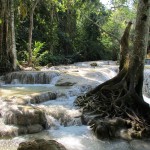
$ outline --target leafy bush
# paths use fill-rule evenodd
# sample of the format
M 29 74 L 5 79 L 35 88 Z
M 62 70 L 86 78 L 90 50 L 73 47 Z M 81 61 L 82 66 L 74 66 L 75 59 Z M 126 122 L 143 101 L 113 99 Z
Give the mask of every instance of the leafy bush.
M 36 42 L 35 40 L 34 48 L 32 54 L 32 61 L 35 66 L 39 65 L 39 59 L 40 55 L 43 55 L 39 53 L 41 52 L 40 51 L 44 45 L 44 43 L 42 43 L 39 41 Z
M 66 60 L 65 56 L 61 55 L 53 55 L 48 52 L 50 51 L 45 51 L 45 52 L 41 54 L 39 58 L 38 57 L 39 64 L 43 66 L 48 64 L 51 63 L 53 65 L 66 64 L 67 62 L 67 58 Z

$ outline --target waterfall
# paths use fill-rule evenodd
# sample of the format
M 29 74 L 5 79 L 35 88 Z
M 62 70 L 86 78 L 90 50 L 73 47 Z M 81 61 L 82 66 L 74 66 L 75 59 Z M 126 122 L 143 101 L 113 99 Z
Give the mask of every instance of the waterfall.
M 58 72 L 52 72 L 44 71 L 46 72 L 35 71 L 29 72 L 31 71 L 23 71 L 21 72 L 16 72 L 8 73 L 4 78 L 5 83 L 8 84 L 20 84 L 18 83 L 23 84 L 50 84 L 53 78 L 60 75 Z

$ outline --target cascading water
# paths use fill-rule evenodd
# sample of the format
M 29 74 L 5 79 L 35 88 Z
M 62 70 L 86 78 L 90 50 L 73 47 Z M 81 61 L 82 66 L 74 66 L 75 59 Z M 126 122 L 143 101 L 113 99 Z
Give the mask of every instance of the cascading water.
M 46 72 L 34 71 L 35 72 L 31 71 L 33 72 L 27 71 L 23 71 L 25 72 L 15 72 L 7 74 L 4 78 L 6 84 L 50 84 L 52 79 L 57 76 L 59 76 L 59 73 L 57 71 L 53 72 L 48 72 L 44 71 Z
M 99 84 L 111 78 L 116 75 L 117 67 L 111 62 L 105 61 L 107 62 L 96 62 L 98 66 L 96 67 L 91 67 L 90 64 L 92 62 L 77 63 L 73 65 L 69 66 L 65 66 L 46 68 L 42 68 L 42 73 L 38 72 L 18 72 L 12 73 L 0 78 L 2 84 L 0 84 L 0 93 L 1 99 L 0 108 L 0 112 L 3 112 L 3 108 L 6 107 L 12 106 L 12 104 L 16 104 L 20 105 L 20 101 L 27 101 L 27 103 L 23 103 L 23 105 L 32 106 L 44 110 L 46 116 L 48 129 L 38 133 L 19 136 L 14 137 L 7 139 L 0 139 L 0 150 L 16 150 L 20 142 L 37 138 L 54 139 L 61 143 L 69 150 L 115 150 L 119 149 L 126 150 L 135 150 L 136 145 L 142 141 L 136 141 L 136 140 L 130 143 L 122 140 L 111 141 L 101 141 L 97 139 L 93 134 L 88 126 L 82 125 L 81 114 L 80 110 L 73 105 L 75 98 L 79 95 L 85 93 L 93 88 Z M 49 92 L 55 94 L 55 96 L 49 97 L 52 99 L 48 101 L 42 100 L 40 104 L 32 104 L 31 97 L 33 98 L 36 95 L 42 95 L 44 91 L 44 95 L 38 98 L 42 99 L 43 96 L 45 100 L 49 100 L 44 97 Z M 149 71 L 150 70 L 146 70 L 145 78 L 144 83 L 148 84 L 148 86 L 144 86 L 143 92 L 147 97 L 150 92 Z M 12 132 L 16 131 L 15 126 L 11 125 L 6 126 L 1 117 L 0 124 L 0 131 L 4 130 L 12 130 Z M 147 143 L 142 144 L 147 146 Z M 17 132 L 14 133 L 17 135 Z

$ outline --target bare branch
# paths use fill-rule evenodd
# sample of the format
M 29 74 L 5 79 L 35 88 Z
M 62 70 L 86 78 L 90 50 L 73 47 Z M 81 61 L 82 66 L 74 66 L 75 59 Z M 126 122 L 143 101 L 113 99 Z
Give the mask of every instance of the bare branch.
M 91 19 L 89 17 L 85 16 L 86 18 L 98 27 L 99 27 L 100 30 L 105 33 L 111 37 L 112 37 L 118 41 L 120 44 L 120 39 L 117 38 L 119 37 L 117 37 L 113 34 L 109 32 L 108 32 L 101 27 L 100 26 L 97 22 L 95 22 Z

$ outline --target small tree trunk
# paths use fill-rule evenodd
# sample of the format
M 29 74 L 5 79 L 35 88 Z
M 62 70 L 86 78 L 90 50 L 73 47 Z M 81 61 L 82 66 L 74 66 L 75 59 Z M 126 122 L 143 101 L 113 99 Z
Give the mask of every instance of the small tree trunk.
M 33 12 L 30 12 L 30 21 L 29 34 L 29 40 L 28 47 L 29 57 L 28 64 L 29 66 L 32 65 L 32 37 L 33 23 Z
M 30 15 L 30 22 L 29 33 L 29 37 L 28 41 L 29 39 L 28 48 L 29 56 L 28 65 L 31 66 L 32 64 L 32 33 L 34 25 L 33 24 L 33 17 L 35 9 L 39 1 L 40 0 L 36 0 L 34 4 L 33 3 L 31 8 Z
M 123 68 L 127 67 L 128 69 L 129 63 L 129 43 L 128 45 L 129 41 L 128 43 L 129 37 L 129 33 L 131 28 L 132 22 L 129 22 L 125 30 L 120 42 L 120 63 L 119 70 L 120 72 Z
M 16 47 L 15 33 L 14 20 L 14 1 L 12 0 L 10 0 L 10 19 L 11 33 L 11 51 L 10 52 L 12 61 L 13 69 L 14 70 L 16 70 L 17 66 L 16 62 L 17 62 Z
M 4 22 L 3 24 L 4 17 L 4 13 L 5 9 L 4 6 L 3 2 L 4 4 L 3 0 L 0 0 L 0 17 L 1 21 L 0 26 L 0 56 L 2 56 L 2 53 L 3 49 L 2 51 L 3 43 L 3 30 Z

